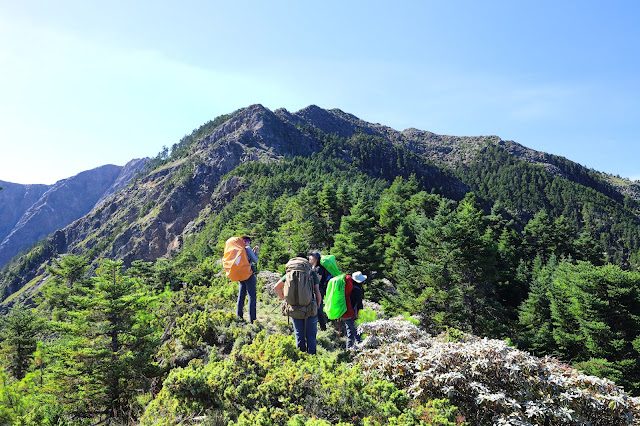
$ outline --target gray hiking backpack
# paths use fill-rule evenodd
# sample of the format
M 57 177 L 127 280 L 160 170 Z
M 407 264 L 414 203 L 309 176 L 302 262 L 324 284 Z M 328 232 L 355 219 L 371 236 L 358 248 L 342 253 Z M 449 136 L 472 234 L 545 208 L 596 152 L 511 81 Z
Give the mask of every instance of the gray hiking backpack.
M 289 260 L 286 265 L 286 273 L 283 291 L 285 297 L 282 306 L 283 315 L 286 315 L 296 319 L 303 319 L 311 317 L 317 314 L 317 305 L 315 299 L 314 284 L 311 272 L 311 263 L 305 258 L 296 257 Z

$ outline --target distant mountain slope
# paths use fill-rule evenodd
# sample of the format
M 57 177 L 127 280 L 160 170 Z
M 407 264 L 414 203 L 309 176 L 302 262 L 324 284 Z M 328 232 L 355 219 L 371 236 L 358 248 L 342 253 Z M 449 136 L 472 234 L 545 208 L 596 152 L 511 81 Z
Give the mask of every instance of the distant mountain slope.
M 500 202 L 515 214 L 527 219 L 541 209 L 549 210 L 554 216 L 570 215 L 578 227 L 581 222 L 607 224 L 613 216 L 622 223 L 623 232 L 620 226 L 603 226 L 600 230 L 608 233 L 613 229 L 613 234 L 607 236 L 609 244 L 616 245 L 625 239 L 623 251 L 633 251 L 638 237 L 627 229 L 640 225 L 640 182 L 632 181 L 593 170 L 562 157 L 530 149 L 515 142 L 502 140 L 497 136 L 448 136 L 411 128 L 403 131 L 398 131 L 386 126 L 366 122 L 352 115 L 336 109 L 324 110 L 316 106 L 309 106 L 293 114 L 283 110 L 276 110 L 277 114 L 303 128 L 313 128 L 348 139 L 358 134 L 370 135 L 384 139 L 394 146 L 404 147 L 444 170 L 450 170 L 467 191 L 474 191 L 489 203 Z M 588 205 L 589 217 L 583 217 L 576 206 L 578 202 L 581 206 Z M 444 192 L 447 197 L 456 198 L 454 194 Z
M 358 133 L 378 136 L 409 149 L 435 163 L 455 170 L 462 165 L 468 165 L 476 159 L 483 156 L 488 146 L 493 146 L 503 150 L 513 157 L 532 165 L 540 166 L 552 175 L 557 175 L 603 192 L 607 192 L 610 197 L 620 201 L 626 196 L 640 201 L 640 183 L 598 172 L 562 157 L 530 149 L 513 141 L 505 141 L 494 135 L 488 136 L 458 136 L 440 135 L 427 131 L 411 128 L 399 131 L 383 125 L 369 123 L 338 109 L 325 110 L 313 105 L 292 114 L 285 110 L 275 110 L 276 114 L 298 125 L 312 126 L 328 134 L 335 134 L 346 139 Z
M 24 213 L 39 200 L 42 195 L 52 186 L 50 185 L 24 185 L 4 181 L 0 181 L 0 185 L 3 189 L 0 193 L 0 242 L 4 239 L 18 222 Z
M 21 185 L 2 182 L 3 189 L 0 193 L 0 213 L 11 220 L 2 222 L 0 249 L 0 268 L 12 259 L 21 250 L 58 229 L 65 227 L 75 220 L 83 216 L 107 197 L 125 186 L 145 162 L 145 158 L 131 161 L 124 166 L 105 165 L 62 180 L 53 185 Z
M 422 189 L 453 199 L 461 199 L 468 190 L 478 193 L 487 206 L 499 201 L 524 221 L 541 209 L 547 209 L 556 217 L 562 214 L 570 217 L 575 232 L 581 231 L 587 219 L 594 237 L 609 242 L 611 252 L 628 259 L 640 250 L 640 221 L 637 214 L 639 185 L 594 171 L 563 158 L 535 151 L 495 136 L 463 137 L 439 135 L 415 129 L 400 131 L 378 124 L 368 123 L 338 109 L 326 110 L 312 105 L 294 113 L 281 109 L 271 111 L 260 105 L 253 105 L 207 123 L 176 144 L 169 153 L 165 152 L 149 162 L 146 174 L 111 197 L 93 200 L 84 204 L 85 212 L 70 220 L 71 215 L 65 217 L 67 222 L 41 244 L 41 249 L 29 253 L 0 275 L 0 286 L 6 297 L 45 271 L 43 266 L 52 255 L 66 253 L 86 254 L 92 259 L 100 257 L 122 259 L 128 264 L 137 259 L 149 261 L 170 256 L 182 247 L 185 236 L 198 233 L 200 225 L 251 184 L 250 179 L 222 179 L 241 164 L 254 161 L 270 162 L 323 153 L 333 156 L 374 177 L 392 180 L 397 176 L 416 175 Z M 33 208 L 25 220 L 37 217 L 46 225 L 51 207 L 63 208 L 50 198 Z M 93 193 L 106 194 L 112 187 L 94 182 Z M 117 182 L 119 174 L 111 170 L 111 182 Z M 62 186 L 69 192 L 74 192 L 69 181 Z M 65 207 L 74 206 L 74 202 L 66 202 Z

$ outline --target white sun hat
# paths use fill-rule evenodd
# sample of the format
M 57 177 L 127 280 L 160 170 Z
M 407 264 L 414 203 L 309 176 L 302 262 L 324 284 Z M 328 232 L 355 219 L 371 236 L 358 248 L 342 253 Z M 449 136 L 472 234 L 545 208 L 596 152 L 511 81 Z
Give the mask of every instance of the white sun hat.
M 352 279 L 357 282 L 360 283 L 361 283 L 367 279 L 367 276 L 362 274 L 363 273 L 359 271 L 352 273 Z

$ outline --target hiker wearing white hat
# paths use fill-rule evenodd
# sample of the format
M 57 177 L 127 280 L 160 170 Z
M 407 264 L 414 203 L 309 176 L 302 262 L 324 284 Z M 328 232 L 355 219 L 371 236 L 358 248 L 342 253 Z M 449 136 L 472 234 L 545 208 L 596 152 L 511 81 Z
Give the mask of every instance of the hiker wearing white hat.
M 362 284 L 368 277 L 361 272 L 357 271 L 350 275 L 345 275 L 345 297 L 347 304 L 347 311 L 340 319 L 344 321 L 346 328 L 346 335 L 347 339 L 346 344 L 346 348 L 349 349 L 355 346 L 355 344 L 360 342 L 360 338 L 357 333 L 355 322 L 358 317 L 359 312 L 362 308 L 363 290 Z

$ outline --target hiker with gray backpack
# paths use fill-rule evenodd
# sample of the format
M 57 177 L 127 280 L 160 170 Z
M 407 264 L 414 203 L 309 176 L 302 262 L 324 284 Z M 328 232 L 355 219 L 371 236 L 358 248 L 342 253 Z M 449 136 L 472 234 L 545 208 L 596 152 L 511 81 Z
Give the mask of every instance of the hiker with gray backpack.
M 319 289 L 319 280 L 309 261 L 302 255 L 289 260 L 286 265 L 285 274 L 274 287 L 274 292 L 283 301 L 282 308 L 283 315 L 287 315 L 292 319 L 296 346 L 300 351 L 312 354 L 316 354 L 317 341 L 316 341 L 318 317 L 318 307 L 323 300 Z

